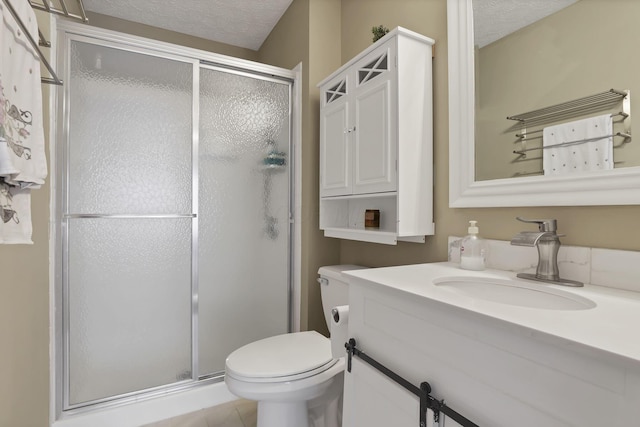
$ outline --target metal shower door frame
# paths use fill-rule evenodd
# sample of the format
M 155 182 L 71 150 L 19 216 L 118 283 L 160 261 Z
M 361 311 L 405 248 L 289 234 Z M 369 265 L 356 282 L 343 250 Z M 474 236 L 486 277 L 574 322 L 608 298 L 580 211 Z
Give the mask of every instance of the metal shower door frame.
M 52 268 L 52 380 L 56 419 L 65 414 L 79 413 L 101 408 L 125 405 L 143 398 L 158 396 L 206 383 L 222 381 L 222 375 L 198 378 L 198 180 L 199 117 L 200 113 L 199 86 L 200 68 L 208 68 L 288 84 L 289 88 L 289 147 L 290 159 L 288 171 L 289 181 L 288 201 L 289 221 L 287 240 L 288 250 L 287 271 L 288 283 L 287 296 L 289 332 L 295 330 L 294 313 L 294 274 L 295 244 L 294 218 L 296 179 L 294 172 L 294 142 L 296 126 L 293 111 L 296 100 L 293 88 L 300 73 L 248 61 L 92 27 L 71 22 L 60 21 L 57 26 L 58 30 L 57 37 L 58 44 L 57 59 L 65 81 L 70 82 L 69 54 L 72 41 L 81 42 L 192 64 L 193 73 L 192 112 L 192 212 L 174 215 L 69 215 L 68 158 L 69 130 L 69 88 L 67 84 L 57 92 L 57 104 L 54 134 L 58 142 L 52 141 L 52 157 L 57 161 L 52 174 Z M 69 401 L 69 309 L 66 299 L 68 295 L 68 219 L 78 217 L 120 218 L 124 217 L 173 218 L 188 217 L 192 218 L 191 275 L 192 316 L 191 327 L 192 375 L 190 379 L 174 383 L 73 405 Z

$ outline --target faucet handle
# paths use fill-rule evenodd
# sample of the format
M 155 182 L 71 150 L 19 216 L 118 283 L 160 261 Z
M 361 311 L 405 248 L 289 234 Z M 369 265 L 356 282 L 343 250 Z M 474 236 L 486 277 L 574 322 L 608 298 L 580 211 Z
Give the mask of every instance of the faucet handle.
M 555 232 L 557 229 L 557 221 L 554 219 L 543 219 L 539 220 L 525 219 L 521 217 L 516 217 L 517 220 L 522 222 L 529 223 L 533 223 L 538 224 L 539 231 L 544 232 Z

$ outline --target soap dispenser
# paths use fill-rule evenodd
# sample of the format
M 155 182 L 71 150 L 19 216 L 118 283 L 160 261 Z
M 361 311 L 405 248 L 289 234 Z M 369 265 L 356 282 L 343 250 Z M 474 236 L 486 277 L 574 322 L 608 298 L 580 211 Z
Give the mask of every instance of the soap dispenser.
M 461 260 L 460 265 L 461 269 L 480 271 L 485 269 L 487 250 L 485 241 L 478 236 L 479 230 L 477 226 L 477 221 L 472 220 L 469 221 L 468 234 L 462 241 L 461 246 Z

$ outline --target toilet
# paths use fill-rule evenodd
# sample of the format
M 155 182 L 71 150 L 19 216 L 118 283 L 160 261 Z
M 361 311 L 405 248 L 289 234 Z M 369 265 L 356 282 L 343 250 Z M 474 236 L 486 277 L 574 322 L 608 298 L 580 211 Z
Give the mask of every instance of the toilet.
M 258 402 L 257 419 L 257 427 L 337 427 L 341 426 L 342 406 L 343 374 L 345 367 L 345 356 L 333 358 L 331 348 L 331 340 L 315 331 L 305 331 L 274 336 L 248 344 L 232 352 L 226 359 L 225 383 L 230 391 L 237 396 Z M 323 310 L 328 328 L 331 329 L 331 311 L 334 307 L 348 304 L 348 290 L 346 281 L 342 277 L 343 271 L 366 268 L 354 265 L 337 265 L 322 267 L 318 270 Z

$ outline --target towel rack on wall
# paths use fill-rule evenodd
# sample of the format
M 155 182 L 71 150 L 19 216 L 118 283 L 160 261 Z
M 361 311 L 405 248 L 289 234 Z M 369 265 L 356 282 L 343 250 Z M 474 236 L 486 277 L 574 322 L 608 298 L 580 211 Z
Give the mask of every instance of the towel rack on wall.
M 610 89 L 610 90 L 535 110 L 510 116 L 506 119 L 521 122 L 521 132 L 514 134 L 522 144 L 521 148 L 512 151 L 526 159 L 526 153 L 551 148 L 575 145 L 596 141 L 604 138 L 615 137 L 623 138 L 621 143 L 613 148 L 617 148 L 631 141 L 631 113 L 630 109 L 631 99 L 630 90 L 622 90 Z M 548 123 L 560 121 L 579 116 L 583 116 L 605 110 L 617 109 L 620 103 L 620 111 L 612 113 L 612 117 L 622 117 L 616 123 L 622 123 L 622 130 L 607 136 L 568 141 L 557 144 L 527 148 L 525 144 L 527 139 L 541 139 L 544 125 Z
M 420 400 L 420 412 L 419 427 L 427 427 L 427 409 L 432 409 L 434 416 L 434 425 L 440 425 L 440 414 L 441 412 L 463 427 L 480 427 L 445 404 L 443 400 L 438 400 L 431 396 L 431 387 L 428 382 L 422 382 L 419 387 L 411 383 L 366 354 L 356 347 L 356 340 L 351 337 L 344 347 L 347 349 L 347 371 L 351 373 L 352 365 L 352 357 L 357 357 L 371 366 L 408 391 L 417 396 Z
M 47 41 L 42 32 L 39 29 L 39 40 L 37 44 L 33 38 L 29 30 L 28 30 L 11 4 L 8 0 L 2 0 L 20 28 L 26 36 L 30 44 L 37 54 L 41 62 L 45 67 L 51 77 L 42 77 L 41 82 L 49 84 L 62 85 L 63 83 L 59 78 L 42 52 L 40 47 L 51 47 L 51 43 Z M 88 21 L 83 4 L 83 0 L 73 0 L 75 6 L 73 11 L 68 6 L 64 0 L 57 0 L 49 2 L 48 0 L 27 0 L 33 9 L 44 11 L 53 14 L 86 22 Z

